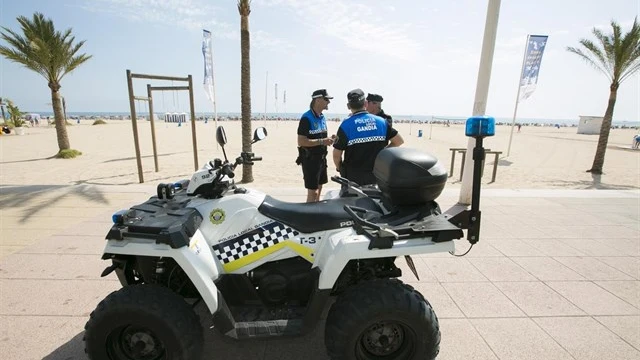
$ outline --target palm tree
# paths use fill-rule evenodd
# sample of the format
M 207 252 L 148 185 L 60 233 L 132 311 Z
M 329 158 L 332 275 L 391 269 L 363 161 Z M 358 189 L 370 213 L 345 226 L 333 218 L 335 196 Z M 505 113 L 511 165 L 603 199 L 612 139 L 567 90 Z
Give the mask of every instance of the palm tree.
M 608 103 L 603 120 L 592 168 L 586 171 L 595 174 L 602 174 L 606 149 L 611 126 L 615 103 L 617 98 L 617 90 L 622 82 L 640 69 L 640 27 L 636 17 L 630 31 L 623 35 L 620 26 L 615 20 L 611 22 L 613 33 L 606 35 L 594 27 L 592 31 L 598 42 L 597 44 L 587 39 L 580 40 L 581 48 L 566 47 L 568 51 L 578 55 L 607 76 L 610 82 L 610 93 Z
M 60 90 L 61 86 L 60 82 L 63 77 L 91 58 L 91 55 L 77 53 L 86 41 L 80 41 L 74 44 L 75 37 L 71 35 L 72 30 L 68 29 L 63 32 L 57 31 L 52 21 L 44 18 L 43 14 L 35 12 L 32 19 L 22 16 L 17 18 L 23 34 L 19 34 L 7 28 L 1 27 L 5 31 L 0 31 L 1 38 L 10 46 L 0 46 L 0 54 L 12 61 L 19 63 L 43 76 L 47 81 L 50 88 L 59 150 L 59 155 L 71 149 L 62 110 Z
M 242 130 L 242 151 L 251 152 L 251 143 L 252 139 L 251 126 L 251 105 L 250 82 L 250 44 L 249 21 L 249 15 L 251 11 L 250 6 L 251 0 L 238 0 L 237 6 L 241 19 L 241 108 Z M 253 182 L 252 166 L 245 165 L 243 168 L 243 174 L 242 183 L 248 183 Z

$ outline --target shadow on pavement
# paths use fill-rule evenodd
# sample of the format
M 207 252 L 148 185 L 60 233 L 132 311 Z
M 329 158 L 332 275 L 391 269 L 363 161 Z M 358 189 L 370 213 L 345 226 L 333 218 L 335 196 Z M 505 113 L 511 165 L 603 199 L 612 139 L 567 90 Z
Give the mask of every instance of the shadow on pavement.
M 260 360 L 264 359 L 273 360 L 328 360 L 323 340 L 324 328 L 323 320 L 311 334 L 301 337 L 262 341 L 254 340 L 238 341 L 222 336 L 210 328 L 210 323 L 206 318 L 203 322 L 204 334 L 204 355 L 202 360 L 232 359 L 237 360 Z M 80 332 L 67 342 L 42 359 L 45 360 L 74 360 L 87 359 L 84 351 L 83 332 Z M 199 312 L 201 319 L 203 315 Z
M 32 185 L 22 186 L 2 185 L 0 188 L 0 208 L 18 208 L 22 209 L 22 216 L 19 222 L 24 222 L 42 210 L 50 206 L 56 206 L 56 203 L 67 197 L 76 196 L 93 203 L 104 204 L 108 204 L 109 202 L 104 192 L 95 186 L 87 185 L 79 185 L 75 186 L 65 185 Z M 54 195 L 53 197 L 49 196 L 51 191 Z
M 553 186 L 560 186 L 565 187 L 571 189 L 586 189 L 609 190 L 633 190 L 638 188 L 635 186 L 625 185 L 621 185 L 609 183 L 603 183 L 601 179 L 601 175 L 591 174 L 592 181 L 585 180 L 573 181 L 562 180 L 544 181 Z
M 112 159 L 104 161 L 101 163 L 106 163 L 117 162 L 135 160 L 138 158 L 134 157 L 126 157 L 124 158 Z M 163 154 L 159 154 L 156 156 L 161 157 L 165 157 L 175 155 L 177 154 L 192 153 L 192 151 L 183 151 L 181 152 L 176 152 Z M 143 155 L 145 156 L 141 156 L 141 159 L 149 158 L 153 158 L 153 155 Z

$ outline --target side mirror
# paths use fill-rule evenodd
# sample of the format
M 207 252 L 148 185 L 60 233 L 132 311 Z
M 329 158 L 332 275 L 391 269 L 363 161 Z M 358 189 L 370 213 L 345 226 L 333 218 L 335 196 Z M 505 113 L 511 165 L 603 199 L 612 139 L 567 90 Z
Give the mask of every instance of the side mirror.
M 219 126 L 216 131 L 216 140 L 219 145 L 223 147 L 227 144 L 227 139 L 225 131 L 223 127 L 224 126 Z
M 265 127 L 259 127 L 255 129 L 252 143 L 254 143 L 264 139 L 267 137 L 267 131 Z

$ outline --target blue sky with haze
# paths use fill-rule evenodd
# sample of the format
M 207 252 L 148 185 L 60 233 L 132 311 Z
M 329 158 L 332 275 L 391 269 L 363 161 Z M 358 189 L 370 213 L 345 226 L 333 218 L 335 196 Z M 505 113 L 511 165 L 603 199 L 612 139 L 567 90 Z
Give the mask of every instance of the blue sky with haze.
M 346 113 L 346 92 L 356 87 L 385 96 L 383 106 L 389 114 L 467 116 L 472 112 L 487 5 L 487 0 L 451 0 L 447 1 L 405 0 L 390 1 L 376 0 L 253 0 L 250 18 L 251 42 L 252 112 L 259 115 L 265 110 L 265 75 L 269 72 L 267 112 L 275 112 L 274 83 L 278 83 L 278 111 L 284 111 L 283 90 L 287 92 L 286 112 L 304 113 L 313 89 L 326 88 L 335 97 L 327 113 Z M 38 11 L 51 18 L 59 29 L 72 28 L 77 39 L 85 39 L 84 52 L 94 55 L 90 61 L 62 80 L 62 92 L 66 99 L 69 112 L 124 112 L 129 110 L 125 70 L 141 73 L 178 76 L 194 75 L 196 112 L 214 111 L 203 90 L 202 28 L 210 29 L 213 34 L 215 80 L 218 112 L 240 112 L 240 21 L 235 0 L 20 0 L 0 0 L 0 25 L 18 30 L 17 17 Z M 590 38 L 594 26 L 610 32 L 609 22 L 615 18 L 627 31 L 640 10 L 640 0 L 502 0 L 487 111 L 488 115 L 511 118 L 513 112 L 524 47 L 527 34 L 549 35 L 536 90 L 530 98 L 519 104 L 518 116 L 525 118 L 577 119 L 579 115 L 603 115 L 608 100 L 608 83 L 606 77 L 566 50 L 566 46 L 576 46 L 581 38 Z M 12 99 L 25 111 L 50 111 L 50 92 L 43 77 L 0 57 L 0 96 Z M 640 78 L 637 73 L 620 86 L 614 120 L 640 121 Z M 156 112 L 188 111 L 187 93 L 154 93 Z M 146 94 L 147 80 L 136 80 L 136 95 Z M 154 85 L 172 85 L 168 82 L 150 82 Z

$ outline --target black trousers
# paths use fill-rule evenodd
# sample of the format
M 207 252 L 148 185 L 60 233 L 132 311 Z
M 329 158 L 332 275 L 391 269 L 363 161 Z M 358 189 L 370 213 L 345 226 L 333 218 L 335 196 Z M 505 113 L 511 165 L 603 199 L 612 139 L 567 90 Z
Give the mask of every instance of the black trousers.
M 326 156 L 322 155 L 316 155 L 314 154 L 302 159 L 301 162 L 303 172 L 304 182 L 305 188 L 311 190 L 316 190 L 319 186 L 328 183 L 327 168 L 327 163 Z
M 340 171 L 341 176 L 362 186 L 364 185 L 377 184 L 376 179 L 372 171 L 363 170 L 361 169 L 352 168 L 343 165 Z

